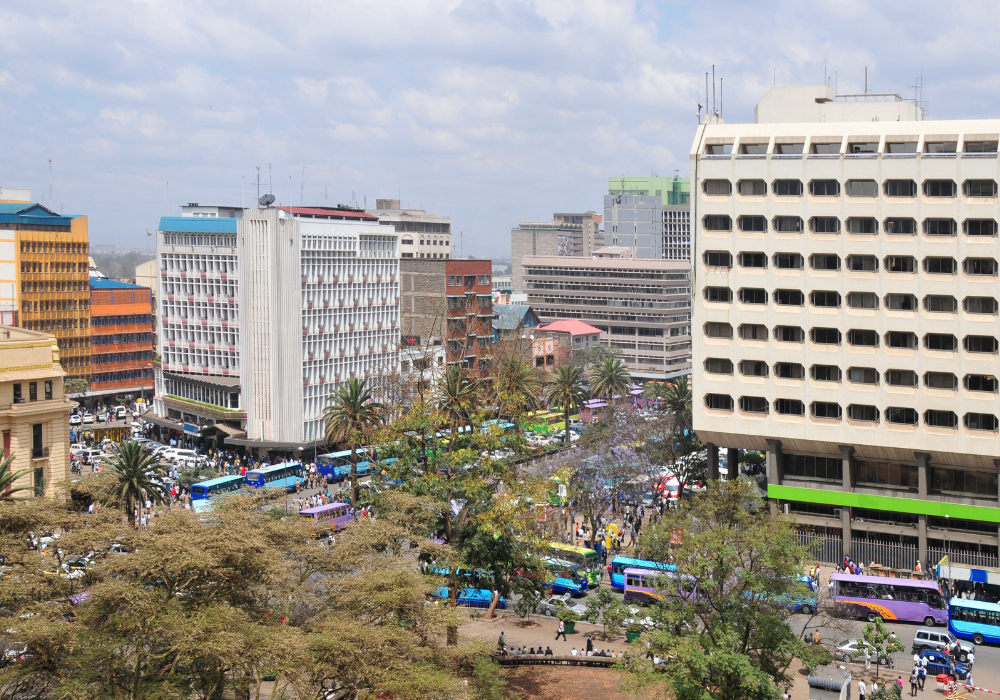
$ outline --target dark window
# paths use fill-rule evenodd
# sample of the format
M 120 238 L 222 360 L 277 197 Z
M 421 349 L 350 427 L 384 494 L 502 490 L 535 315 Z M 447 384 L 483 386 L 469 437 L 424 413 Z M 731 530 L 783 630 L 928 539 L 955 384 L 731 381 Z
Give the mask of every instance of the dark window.
M 804 294 L 801 290 L 791 289 L 778 289 L 774 291 L 775 303 L 779 305 L 800 306 L 804 306 Z
M 954 258 L 948 257 L 925 257 L 923 260 L 923 268 L 926 273 L 931 274 L 955 274 L 957 271 L 957 262 Z
M 847 296 L 847 302 L 849 307 L 855 309 L 878 309 L 878 298 L 875 293 L 867 292 L 850 292 Z
M 838 218 L 834 217 L 812 217 L 810 220 L 810 230 L 815 233 L 824 234 L 836 234 L 840 232 L 840 222 Z
M 965 427 L 971 430 L 997 431 L 998 427 L 998 420 L 995 415 L 983 413 L 970 413 L 965 413 L 964 420 Z
M 776 268 L 781 269 L 803 269 L 803 256 L 798 253 L 775 253 L 773 256 L 773 261 Z
M 996 315 L 998 311 L 998 304 L 996 299 L 991 297 L 966 297 L 963 301 L 963 307 L 966 312 L 973 314 Z
M 876 197 L 878 193 L 878 184 L 873 180 L 847 180 L 845 187 L 845 192 L 847 196 L 856 197 Z
M 998 141 L 966 141 L 964 144 L 964 153 L 979 153 L 996 154 L 998 150 Z
M 740 373 L 745 376 L 758 377 L 768 377 L 768 367 L 766 363 L 759 361 L 744 360 L 739 363 Z
M 916 311 L 918 308 L 918 300 L 913 294 L 904 294 L 894 293 L 885 295 L 885 305 L 887 309 L 905 311 Z
M 38 400 L 37 382 L 30 382 L 29 385 L 29 401 L 33 402 Z
M 775 341 L 798 343 L 804 342 L 804 332 L 802 327 L 779 325 L 774 328 Z
M 831 345 L 839 345 L 841 341 L 841 334 L 839 330 L 835 328 L 818 327 L 810 329 L 810 337 L 812 341 L 818 344 Z
M 767 257 L 765 253 L 761 252 L 741 252 L 738 257 L 740 266 L 746 268 L 766 268 L 767 264 Z
M 829 418 L 839 420 L 842 416 L 842 409 L 838 403 L 830 402 L 813 402 L 811 405 L 811 412 L 814 417 L 821 418 Z
M 803 416 L 805 411 L 803 402 L 799 400 L 779 398 L 775 400 L 775 409 L 777 413 L 785 415 L 790 415 Z
M 990 179 L 980 179 L 976 180 L 966 180 L 963 184 L 963 191 L 966 197 L 987 198 L 992 198 L 997 196 L 997 181 Z
M 876 154 L 878 150 L 878 141 L 872 142 L 849 142 L 848 145 L 847 153 L 852 154 Z
M 776 216 L 773 220 L 774 231 L 779 232 L 785 232 L 800 233 L 803 229 L 803 221 L 801 217 L 795 216 Z
M 967 374 L 964 378 L 963 382 L 965 387 L 968 391 L 992 393 L 996 393 L 998 389 L 998 382 L 996 377 L 992 375 Z
M 856 384 L 877 385 L 879 382 L 879 373 L 875 368 L 857 367 L 852 367 L 848 369 L 848 381 Z
M 795 363 L 779 362 L 774 365 L 774 372 L 776 377 L 787 379 L 793 379 L 800 380 L 804 378 L 804 368 L 801 364 Z
M 762 305 L 767 304 L 767 294 L 766 290 L 758 288 L 741 288 L 739 291 L 739 300 L 743 303 L 747 304 Z
M 930 471 L 929 488 L 933 491 L 954 492 L 988 496 L 995 498 L 997 494 L 997 472 L 985 472 L 957 469 L 947 469 L 933 466 Z
M 907 217 L 891 217 L 884 220 L 884 229 L 887 234 L 894 235 L 914 235 L 917 231 L 917 225 L 915 219 Z
M 915 197 L 917 192 L 917 186 L 914 180 L 907 180 L 892 179 L 884 181 L 883 190 L 886 196 L 891 197 Z
M 732 186 L 730 180 L 720 179 L 711 179 L 703 181 L 703 190 L 706 195 L 716 195 L 727 196 L 731 194 L 732 190 Z
M 836 180 L 811 180 L 809 184 L 810 194 L 814 196 L 839 196 L 840 192 L 840 183 Z
M 22 384 L 16 382 L 13 386 L 13 398 L 15 403 L 19 403 L 23 401 L 22 390 Z
M 848 270 L 856 272 L 876 272 L 878 269 L 878 259 L 872 255 L 850 255 L 847 259 L 847 266 Z
M 876 406 L 868 405 L 852 404 L 848 406 L 848 417 L 852 420 L 863 422 L 879 422 L 879 412 Z
M 732 328 L 731 324 L 723 322 L 709 322 L 704 325 L 705 336 L 711 338 L 715 338 L 732 339 Z
M 741 339 L 753 341 L 766 341 L 768 337 L 768 334 L 766 326 L 758 324 L 741 324 L 739 327 L 739 334 Z
M 704 219 L 704 229 L 710 231 L 732 231 L 732 219 L 727 215 L 707 215 Z
M 969 236 L 992 237 L 996 237 L 998 228 L 997 222 L 992 219 L 968 219 L 963 222 L 963 229 L 965 234 Z
M 928 295 L 924 297 L 923 304 L 926 311 L 934 313 L 954 313 L 957 309 L 957 301 L 954 297 L 946 295 Z
M 861 483 L 894 486 L 916 490 L 918 486 L 918 467 L 914 465 L 906 465 L 865 460 L 852 460 L 851 465 L 854 483 Z M 888 414 L 892 409 L 886 409 L 886 416 L 889 421 Z M 912 424 L 916 424 L 916 417 L 914 411 L 914 420 Z M 914 409 L 902 409 L 911 412 Z
M 925 142 L 925 153 L 932 154 L 943 154 L 952 155 L 957 152 L 957 141 L 947 141 L 943 142 Z
M 52 400 L 53 396 L 53 385 L 52 381 L 44 381 L 44 396 L 45 400 Z
M 896 424 L 915 425 L 918 423 L 918 415 L 915 409 L 903 407 L 889 407 L 885 410 L 887 422 Z
M 963 262 L 963 268 L 966 273 L 970 275 L 993 276 L 997 276 L 997 261 L 992 258 L 966 258 Z
M 904 348 L 911 349 L 917 347 L 917 337 L 913 332 L 895 331 L 889 331 L 885 333 L 885 340 L 887 347 L 894 348 Z
M 763 196 L 767 194 L 767 186 L 764 180 L 755 179 L 753 180 L 740 180 L 738 183 L 738 191 L 740 195 L 747 196 Z M 764 147 L 766 153 L 766 144 Z
M 842 142 L 828 143 L 817 143 L 813 142 L 810 151 L 812 154 L 835 155 L 840 153 Z
M 803 184 L 800 180 L 779 179 L 772 182 L 772 190 L 775 196 L 801 196 L 803 193 Z
M 812 365 L 810 369 L 811 378 L 817 381 L 832 382 L 840 383 L 842 376 L 841 369 L 835 365 Z
M 704 290 L 704 299 L 709 302 L 726 303 L 731 303 L 732 299 L 732 291 L 726 287 L 706 287 Z
M 885 148 L 885 154 L 916 154 L 917 142 L 915 141 L 911 141 L 907 142 L 887 142 Z
M 911 273 L 915 271 L 916 261 L 914 257 L 902 255 L 891 255 L 884 258 L 884 264 L 886 272 L 897 273 Z
M 739 398 L 740 409 L 745 412 L 766 414 L 769 410 L 769 404 L 765 397 L 743 396 Z
M 957 427 L 958 423 L 958 415 L 951 411 L 937 410 L 929 409 L 924 412 L 924 424 L 930 426 L 936 427 L 953 428 Z
M 801 155 L 803 152 L 804 143 L 776 143 L 773 151 L 775 154 L 788 155 Z
M 707 358 L 704 363 L 705 369 L 708 373 L 716 374 L 733 375 L 733 364 L 731 360 L 724 358 Z
M 929 333 L 923 337 L 924 347 L 929 350 L 953 352 L 957 350 L 958 344 L 957 337 L 951 334 Z
M 703 256 L 706 266 L 715 267 L 732 268 L 732 254 L 727 251 L 706 251 Z
M 813 306 L 823 308 L 839 308 L 841 304 L 841 296 L 838 292 L 834 291 L 817 290 L 810 293 L 810 302 Z
M 925 180 L 923 184 L 923 190 L 926 197 L 955 197 L 957 193 L 957 184 L 951 180 Z
M 730 395 L 716 394 L 705 394 L 705 404 L 707 408 L 716 410 L 733 411 L 733 400 Z
M 952 236 L 956 235 L 957 229 L 957 224 L 954 219 L 946 218 L 926 218 L 923 223 L 924 233 L 929 236 Z
M 43 444 L 43 427 L 41 423 L 32 425 L 32 443 L 33 457 L 37 458 L 42 456 Z
M 874 330 L 860 329 L 850 329 L 847 335 L 849 344 L 853 346 L 868 347 L 878 347 L 879 343 L 878 333 Z
M 725 156 L 731 155 L 732 149 L 732 144 L 710 144 L 706 146 L 706 155 Z
M 839 256 L 835 254 L 812 254 L 809 258 L 811 268 L 815 270 L 832 271 L 840 270 L 841 261 Z
M 953 373 L 943 372 L 926 372 L 923 378 L 925 387 L 930 388 L 948 390 L 953 390 L 957 388 L 957 378 Z
M 918 383 L 918 378 L 916 373 L 911 370 L 902 370 L 890 369 L 885 371 L 884 375 L 886 384 L 891 386 L 912 387 L 916 387 Z
M 741 143 L 739 153 L 747 155 L 764 155 L 767 153 L 768 145 L 765 141 L 765 143 Z
M 761 216 L 752 216 L 747 215 L 739 217 L 739 227 L 742 232 L 767 232 L 767 221 L 765 217 Z
M 846 222 L 847 232 L 854 234 L 878 234 L 878 221 L 873 217 L 849 217 Z
M 784 475 L 811 478 L 815 478 L 842 481 L 843 460 L 836 457 L 802 455 L 786 453 L 783 457 L 782 463 Z
M 978 335 L 967 335 L 963 340 L 963 345 L 966 351 L 972 353 L 995 354 L 998 348 L 998 342 L 996 338 L 992 336 Z

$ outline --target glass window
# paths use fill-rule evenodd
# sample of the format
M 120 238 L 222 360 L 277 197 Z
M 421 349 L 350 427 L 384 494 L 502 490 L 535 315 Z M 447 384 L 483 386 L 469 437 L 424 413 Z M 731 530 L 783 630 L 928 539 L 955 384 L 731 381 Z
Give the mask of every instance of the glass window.
M 873 180 L 847 180 L 845 190 L 846 195 L 852 197 L 876 197 L 878 193 L 878 184 Z
M 917 386 L 918 380 L 916 372 L 908 370 L 889 369 L 884 373 L 886 384 L 891 386 L 912 387 Z
M 810 367 L 810 376 L 817 381 L 840 383 L 842 375 L 840 368 L 835 365 L 823 365 L 817 364 Z
M 839 420 L 842 416 L 842 410 L 839 404 L 832 402 L 813 402 L 811 405 L 811 412 L 814 417 L 821 418 L 829 418 Z
M 739 327 L 739 335 L 741 339 L 752 341 L 766 341 L 768 336 L 767 327 L 759 324 L 741 324 Z
M 878 269 L 878 259 L 873 255 L 850 255 L 847 259 L 847 266 L 848 270 L 856 272 L 876 272 Z
M 748 396 L 742 396 L 739 400 L 741 410 L 750 413 L 754 413 L 765 414 L 769 412 L 769 404 L 766 398 L 762 397 Z
M 795 216 L 776 216 L 773 220 L 773 224 L 775 232 L 783 232 L 800 233 L 803 229 L 803 221 L 801 217 Z
M 967 335 L 963 340 L 963 345 L 966 351 L 973 353 L 994 354 L 997 352 L 998 342 L 995 337 L 982 335 Z
M 992 258 L 966 258 L 963 262 L 963 270 L 970 275 L 997 276 L 997 261 Z
M 774 153 L 782 155 L 800 155 L 803 153 L 804 143 L 776 143 L 774 149 Z
M 847 303 L 850 308 L 859 309 L 877 309 L 879 304 L 877 294 L 869 292 L 850 292 L 847 296 Z
M 801 327 L 795 326 L 778 325 L 774 327 L 775 340 L 782 342 L 800 343 L 804 342 L 805 334 Z
M 884 228 L 886 233 L 892 235 L 914 235 L 917 230 L 916 220 L 908 217 L 891 217 L 884 220 Z
M 15 403 L 19 403 L 23 401 L 22 390 L 22 383 L 13 383 L 13 398 Z
M 731 360 L 724 358 L 707 358 L 704 363 L 705 369 L 708 373 L 716 374 L 731 375 L 733 374 L 733 364 Z
M 38 400 L 37 382 L 30 382 L 29 385 L 29 401 L 33 402 Z
M 706 301 L 718 303 L 731 303 L 732 299 L 732 290 L 726 287 L 706 287 L 704 290 L 704 297 Z
M 877 423 L 879 420 L 879 411 L 876 406 L 868 405 L 852 404 L 848 406 L 848 417 L 853 420 L 863 422 L 870 422 Z
M 53 385 L 52 381 L 44 381 L 44 396 L 45 400 L 52 400 L 53 396 Z
M 847 335 L 849 344 L 853 346 L 866 347 L 878 347 L 879 343 L 878 333 L 874 330 L 862 329 L 850 329 Z
M 810 337 L 813 343 L 828 345 L 839 345 L 841 341 L 841 334 L 839 330 L 835 328 L 817 327 L 810 330 Z
M 885 271 L 893 273 L 911 273 L 915 271 L 916 261 L 914 257 L 905 255 L 891 255 L 885 257 L 884 261 Z
M 828 143 L 814 143 L 811 144 L 810 152 L 813 154 L 831 155 L 840 154 L 842 142 Z
M 989 153 L 996 154 L 998 149 L 998 141 L 966 141 L 964 144 L 964 152 L 969 153 Z
M 963 223 L 963 230 L 966 235 L 980 237 L 996 237 L 998 228 L 997 222 L 993 219 L 966 219 Z
M 733 400 L 731 396 L 722 394 L 710 394 L 705 394 L 705 404 L 707 408 L 716 410 L 733 411 Z
M 839 308 L 841 304 L 841 295 L 835 291 L 816 290 L 810 293 L 810 301 L 813 306 L 821 308 Z
M 828 271 L 836 271 L 840 269 L 841 262 L 839 256 L 835 254 L 812 254 L 809 258 L 811 268 L 815 270 Z
M 800 380 L 804 378 L 804 369 L 803 365 L 797 363 L 777 362 L 774 367 L 775 375 L 780 378 Z
M 705 324 L 704 329 L 706 337 L 713 338 L 732 339 L 732 328 L 731 324 L 723 322 L 709 322 Z
M 883 190 L 886 196 L 891 197 L 916 197 L 917 187 L 915 181 L 911 180 L 890 179 L 885 181 L 883 185 Z
M 873 217 L 851 217 L 846 220 L 847 231 L 852 234 L 860 234 L 869 235 L 878 233 L 878 221 Z
M 803 269 L 803 256 L 798 253 L 775 253 L 773 256 L 773 261 L 776 268 L 781 269 Z
M 998 420 L 996 416 L 992 414 L 980 413 L 966 413 L 964 417 L 964 423 L 965 427 L 971 430 L 979 430 L 996 432 L 998 428 Z
M 813 233 L 824 234 L 836 234 L 840 232 L 840 220 L 836 217 L 812 217 L 810 220 L 810 229 Z
M 963 184 L 963 191 L 966 197 L 985 198 L 993 198 L 997 196 L 997 181 L 990 179 L 979 179 L 975 180 L 966 180 Z
M 953 428 L 957 427 L 958 421 L 957 415 L 953 412 L 949 411 L 928 409 L 924 413 L 924 424 L 929 426 L 936 427 Z
M 766 290 L 759 288 L 741 288 L 739 291 L 739 299 L 743 304 L 764 305 L 767 303 L 767 294 Z
M 964 377 L 963 383 L 966 389 L 970 391 L 992 393 L 996 393 L 998 388 L 998 382 L 996 377 L 992 375 L 969 374 Z
M 924 233 L 929 236 L 952 236 L 956 235 L 957 229 L 957 224 L 955 220 L 947 218 L 926 218 L 923 223 Z
M 814 196 L 839 196 L 840 192 L 840 183 L 836 180 L 812 180 L 809 184 L 810 194 Z
M 755 377 L 768 377 L 768 367 L 766 363 L 760 361 L 742 360 L 739 365 L 741 375 Z
M 732 231 L 732 223 L 731 218 L 727 215 L 707 215 L 704 219 L 704 229 L 708 231 Z
M 801 290 L 793 289 L 776 289 L 774 292 L 775 303 L 779 305 L 792 306 L 804 306 L 804 294 Z
M 728 251 L 707 251 L 702 255 L 706 265 L 710 267 L 715 267 L 732 268 L 732 254 Z
M 887 347 L 894 348 L 899 348 L 912 349 L 917 347 L 917 338 L 915 334 L 911 332 L 897 331 L 889 331 L 885 333 L 885 340 Z
M 879 373 L 875 368 L 861 367 L 852 367 L 848 369 L 848 381 L 855 384 L 876 385 L 879 383 Z
M 954 313 L 957 309 L 957 301 L 954 297 L 946 295 L 928 295 L 924 297 L 923 304 L 926 311 L 934 313 Z
M 924 385 L 928 388 L 948 390 L 953 390 L 957 388 L 957 378 L 954 374 L 946 372 L 926 372 L 924 375 Z
M 738 257 L 740 266 L 746 268 L 766 268 L 767 264 L 767 258 L 765 253 L 761 252 L 741 252 Z
M 918 422 L 918 416 L 915 409 L 904 407 L 888 407 L 886 410 L 886 419 L 889 423 L 909 425 L 916 425 Z
M 739 227 L 742 232 L 767 232 L 767 219 L 763 216 L 751 216 L 745 215 L 740 217 L 739 218 Z
M 775 196 L 801 196 L 804 190 L 803 183 L 799 180 L 779 179 L 772 182 L 772 190 Z
M 732 144 L 710 144 L 706 146 L 706 155 L 725 156 L 731 155 L 732 151 Z
M 790 415 L 803 416 L 805 411 L 803 402 L 799 400 L 780 398 L 775 400 L 775 409 L 777 413 L 785 415 Z
M 749 180 L 740 180 L 738 183 L 738 191 L 740 195 L 747 196 L 763 196 L 767 194 L 767 186 L 765 180 L 755 179 Z M 766 153 L 766 145 L 763 145 L 765 150 Z
M 926 197 L 941 197 L 946 198 L 955 197 L 957 193 L 957 185 L 953 180 L 935 179 L 925 180 L 923 184 L 923 190 Z
M 885 295 L 885 304 L 887 309 L 903 311 L 916 311 L 918 308 L 918 300 L 913 294 L 902 294 L 894 293 Z
M 929 350 L 943 351 L 952 352 L 957 350 L 957 338 L 951 334 L 929 333 L 924 336 L 924 347 Z
M 923 260 L 923 268 L 926 273 L 931 274 L 955 274 L 957 271 L 957 262 L 954 258 L 948 257 L 925 257 Z
M 966 312 L 972 314 L 996 315 L 998 310 L 998 304 L 996 299 L 992 297 L 966 297 L 963 301 L 963 307 Z
M 721 179 L 708 179 L 703 182 L 703 190 L 706 195 L 721 196 L 729 196 L 732 192 L 732 185 L 729 180 Z
M 764 155 L 767 153 L 768 145 L 767 143 L 741 143 L 740 148 L 740 153 L 747 155 Z
M 957 141 L 942 141 L 934 142 L 930 141 L 925 143 L 925 153 L 934 154 L 955 154 L 957 150 Z

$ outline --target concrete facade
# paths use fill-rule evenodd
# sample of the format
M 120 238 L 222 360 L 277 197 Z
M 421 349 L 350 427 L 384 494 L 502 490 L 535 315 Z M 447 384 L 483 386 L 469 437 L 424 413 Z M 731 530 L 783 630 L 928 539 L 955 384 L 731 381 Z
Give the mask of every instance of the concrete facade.
M 92 396 L 130 394 L 137 397 L 154 391 L 153 365 L 154 357 L 153 311 L 151 290 L 141 286 L 100 278 L 91 278 L 91 383 L 88 394 Z
M 511 274 L 512 292 L 523 292 L 523 272 L 522 259 L 527 256 L 553 256 L 590 257 L 595 250 L 604 244 L 598 226 L 603 219 L 592 210 L 582 214 L 564 213 L 553 214 L 554 222 L 523 222 L 511 231 L 512 270 Z
M 367 212 L 379 218 L 380 223 L 392 226 L 399 235 L 400 258 L 447 259 L 453 257 L 453 251 L 450 218 L 428 213 L 422 209 L 403 209 L 398 199 L 376 199 L 376 208 Z
M 604 196 L 604 206 L 605 242 L 607 246 L 632 248 L 636 259 L 660 260 L 665 256 L 663 216 L 661 198 L 654 195 L 620 194 Z

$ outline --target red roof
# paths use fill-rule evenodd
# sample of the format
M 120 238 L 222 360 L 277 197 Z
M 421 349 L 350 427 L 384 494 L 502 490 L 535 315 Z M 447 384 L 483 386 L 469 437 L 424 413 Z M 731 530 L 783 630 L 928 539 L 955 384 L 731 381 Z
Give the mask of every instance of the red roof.
M 568 333 L 573 336 L 583 335 L 598 334 L 602 332 L 600 329 L 578 320 L 570 319 L 556 321 L 550 324 L 537 328 L 536 331 L 542 331 L 561 332 Z
M 365 212 L 347 209 L 342 209 L 327 207 L 303 207 L 281 206 L 276 208 L 289 213 L 294 216 L 336 219 L 346 219 L 357 220 L 378 221 L 378 217 Z

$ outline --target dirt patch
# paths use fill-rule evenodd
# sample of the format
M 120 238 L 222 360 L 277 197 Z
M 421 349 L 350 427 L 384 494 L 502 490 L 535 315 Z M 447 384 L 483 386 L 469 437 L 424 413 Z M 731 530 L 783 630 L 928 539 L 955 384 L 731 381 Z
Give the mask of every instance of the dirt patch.
M 655 693 L 649 692 L 638 695 L 624 692 L 621 688 L 623 677 L 621 673 L 608 669 L 584 667 L 556 666 L 511 667 L 506 674 L 509 689 L 519 694 L 521 700 L 652 700 L 657 697 Z

